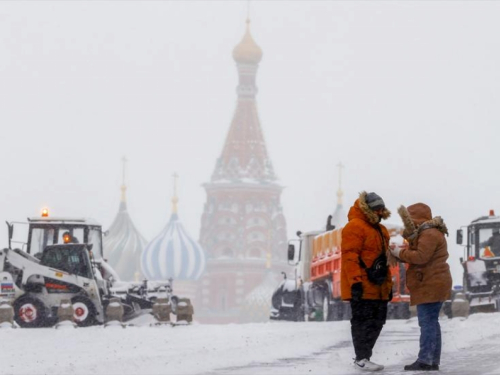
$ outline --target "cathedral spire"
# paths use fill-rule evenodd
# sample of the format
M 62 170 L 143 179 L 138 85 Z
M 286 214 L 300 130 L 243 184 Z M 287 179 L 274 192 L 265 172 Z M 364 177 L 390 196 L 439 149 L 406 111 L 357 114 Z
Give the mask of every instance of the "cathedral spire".
M 179 201 L 177 193 L 177 181 L 179 177 L 177 173 L 174 173 L 172 177 L 173 177 L 173 196 L 171 200 L 172 204 L 172 214 L 176 214 L 178 213 L 178 209 L 177 205 Z
M 339 178 L 337 194 L 337 205 L 343 206 L 343 195 L 344 195 L 343 191 L 341 187 L 342 177 L 342 170 L 344 167 L 344 166 L 341 161 L 337 166 L 339 170 Z
M 212 176 L 212 182 L 224 181 L 241 182 L 245 180 L 253 183 L 258 182 L 272 183 L 276 178 L 267 150 L 257 111 L 255 97 L 257 93 L 256 76 L 258 65 L 262 57 L 262 51 L 256 43 L 250 33 L 250 19 L 246 20 L 246 31 L 241 41 L 233 50 L 233 57 L 236 62 L 239 78 L 237 89 L 237 105 L 221 156 L 217 162 L 216 168 Z
M 342 189 L 342 170 L 345 166 L 340 162 L 337 165 L 339 171 L 338 178 L 337 202 L 336 206 L 333 213 L 331 223 L 338 228 L 344 226 L 347 222 L 347 215 L 343 207 L 343 197 L 344 193 Z
M 232 51 L 239 77 L 236 106 L 223 148 L 209 183 L 204 184 L 207 195 L 200 227 L 200 243 L 207 252 L 207 269 L 200 286 L 202 296 L 200 322 L 229 323 L 243 322 L 246 316 L 255 321 L 268 321 L 271 297 L 276 285 L 275 272 L 287 263 L 282 249 L 286 242 L 286 223 L 280 201 L 282 187 L 278 184 L 266 146 L 256 104 L 256 73 L 262 57 L 262 51 L 253 38 L 248 17 L 243 37 Z M 256 308 L 262 316 L 252 315 Z
M 121 193 L 120 206 L 120 210 L 126 210 L 126 189 L 127 191 L 126 181 L 125 176 L 126 178 L 126 164 L 128 161 L 125 155 L 122 159 L 122 178 Z

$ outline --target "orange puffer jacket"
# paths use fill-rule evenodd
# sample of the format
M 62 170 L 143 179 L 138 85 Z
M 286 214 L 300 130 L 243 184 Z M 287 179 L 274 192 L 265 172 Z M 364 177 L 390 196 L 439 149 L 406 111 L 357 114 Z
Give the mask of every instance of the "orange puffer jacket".
M 374 261 L 384 250 L 388 248 L 390 236 L 387 230 L 383 225 L 379 224 L 379 217 L 367 206 L 365 199 L 367 193 L 363 192 L 350 209 L 348 215 L 349 223 L 342 229 L 341 256 L 341 298 L 344 300 L 351 300 L 351 287 L 354 283 L 362 282 L 363 290 L 362 299 L 377 300 L 388 300 L 390 292 L 392 288 L 392 280 L 390 270 L 388 267 L 387 277 L 383 284 L 379 286 L 372 283 L 368 280 L 366 270 L 361 267 L 359 260 L 362 259 L 366 267 L 370 267 Z M 390 211 L 385 209 L 381 218 L 385 219 L 390 216 Z M 383 245 L 382 237 L 377 227 L 378 225 L 383 234 L 385 245 Z

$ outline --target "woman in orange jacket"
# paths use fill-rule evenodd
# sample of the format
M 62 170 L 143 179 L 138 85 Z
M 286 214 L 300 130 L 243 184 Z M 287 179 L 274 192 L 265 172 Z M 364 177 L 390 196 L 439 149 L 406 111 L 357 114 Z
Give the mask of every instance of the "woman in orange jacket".
M 356 356 L 354 363 L 355 368 L 366 371 L 377 371 L 382 370 L 384 366 L 371 362 L 372 350 L 386 321 L 388 301 L 392 298 L 392 280 L 387 261 L 386 251 L 389 245 L 389 234 L 387 230 L 379 221 L 390 217 L 390 211 L 386 209 L 383 199 L 375 193 L 362 192 L 348 213 L 349 223 L 342 229 L 341 262 L 341 299 L 350 301 L 352 313 L 351 330 L 354 348 Z

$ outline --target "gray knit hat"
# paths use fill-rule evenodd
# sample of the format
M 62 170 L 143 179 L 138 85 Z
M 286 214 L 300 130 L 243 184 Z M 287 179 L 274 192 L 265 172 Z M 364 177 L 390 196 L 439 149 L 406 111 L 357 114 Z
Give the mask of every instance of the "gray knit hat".
M 376 211 L 385 208 L 385 204 L 383 200 L 380 196 L 373 192 L 371 192 L 366 194 L 366 202 L 372 211 Z

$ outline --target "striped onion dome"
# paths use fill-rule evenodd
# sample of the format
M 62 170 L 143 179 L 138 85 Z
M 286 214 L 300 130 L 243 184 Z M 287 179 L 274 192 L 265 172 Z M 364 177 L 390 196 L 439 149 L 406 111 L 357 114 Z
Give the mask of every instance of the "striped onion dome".
M 180 221 L 177 212 L 177 198 L 175 194 L 172 203 L 172 214 L 168 223 L 161 233 L 148 244 L 142 252 L 141 261 L 142 270 L 145 277 L 151 280 L 163 280 L 171 278 L 178 280 L 198 280 L 205 269 L 205 255 L 204 251 L 198 243 L 191 238 Z
M 104 237 L 103 244 L 104 257 L 117 273 L 122 280 L 129 281 L 142 279 L 143 277 L 140 266 L 140 260 L 141 254 L 147 242 L 134 225 L 128 213 L 125 194 L 126 190 L 125 185 L 122 185 L 122 196 L 119 208 L 119 211 L 109 229 Z

